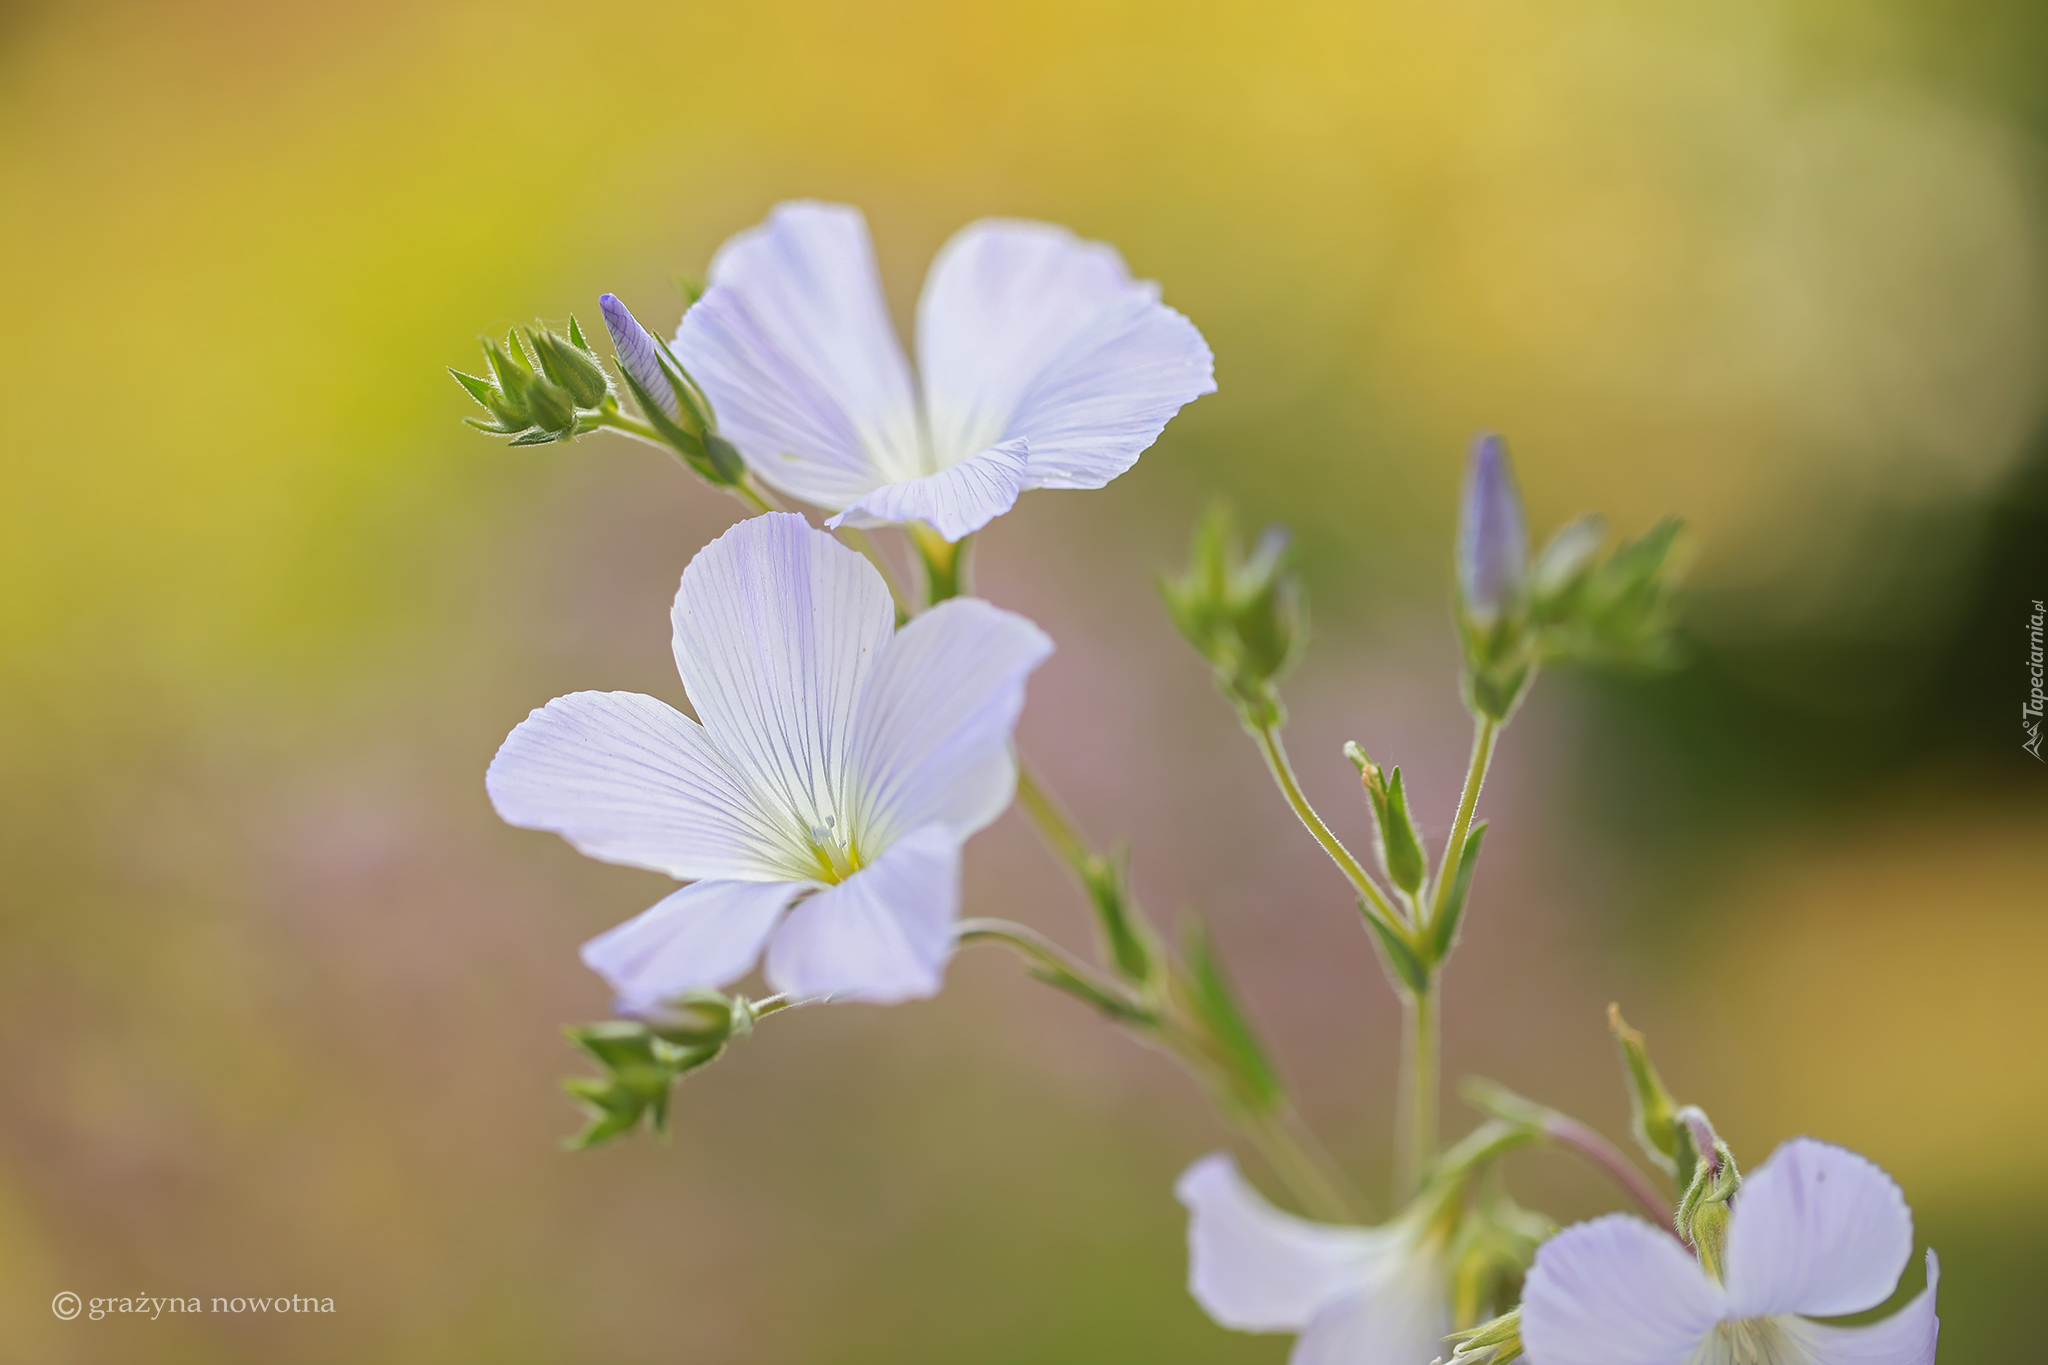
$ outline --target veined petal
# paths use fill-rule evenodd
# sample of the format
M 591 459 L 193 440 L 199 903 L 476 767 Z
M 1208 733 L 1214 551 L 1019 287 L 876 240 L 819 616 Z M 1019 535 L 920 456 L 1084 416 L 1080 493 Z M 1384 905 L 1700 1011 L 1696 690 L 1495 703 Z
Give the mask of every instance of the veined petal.
M 1290 1353 L 1289 1365 L 1415 1365 L 1444 1356 L 1452 1349 L 1443 1341 L 1453 1325 L 1445 1287 L 1447 1276 L 1433 1256 L 1414 1254 L 1392 1263 L 1377 1284 L 1330 1304 L 1315 1316 Z
M 632 1007 L 655 1005 L 695 988 L 718 989 L 745 975 L 759 958 L 763 946 L 787 905 L 805 888 L 796 884 L 717 880 L 698 882 L 676 891 L 641 914 L 585 942 L 580 953 L 585 964 L 605 978 L 622 1004 Z
M 509 824 L 559 833 L 585 855 L 605 861 L 652 869 L 676 878 L 779 879 L 786 841 L 773 817 L 758 806 L 748 786 L 696 722 L 656 698 L 630 693 L 582 692 L 559 698 L 536 710 L 509 735 L 488 768 L 485 785 L 496 810 Z
M 1157 286 L 1133 280 L 1114 247 L 1084 240 L 1054 225 L 1013 220 L 983 220 L 960 230 L 935 258 L 919 304 L 918 351 L 932 451 L 941 466 L 1007 439 L 1026 438 L 1032 453 L 1025 487 L 1100 487 L 1127 468 L 1183 404 L 1214 389 L 1210 351 L 1190 322 L 1158 302 Z
M 1912 1252 L 1912 1216 L 1897 1185 L 1884 1171 L 1862 1156 L 1834 1145 L 1801 1137 L 1785 1143 L 1743 1181 L 1730 1218 L 1725 1255 L 1727 1292 L 1733 1314 L 1742 1318 L 1794 1313 L 1812 1316 L 1835 1316 L 1866 1310 L 1891 1295 Z
M 860 838 L 885 846 L 904 831 L 939 823 L 963 840 L 995 819 L 1009 803 L 1015 784 L 1009 744 L 1023 703 L 1026 678 L 1054 651 L 1051 639 L 1028 619 L 976 599 L 956 598 L 931 609 L 901 629 L 869 681 L 855 725 L 853 779 L 857 795 L 853 828 Z
M 1028 463 L 1028 442 L 1020 439 L 1000 443 L 928 475 L 882 485 L 857 497 L 826 524 L 835 527 L 844 522 L 863 527 L 922 520 L 929 523 L 948 541 L 956 542 L 1012 508 L 1021 490 Z
M 697 553 L 684 573 L 672 615 L 675 656 L 684 684 L 711 740 L 728 759 L 761 808 L 773 816 L 787 854 L 779 878 L 814 876 L 811 830 L 829 827 L 840 833 L 849 810 L 848 761 L 859 697 L 894 633 L 894 606 L 886 585 L 872 564 L 793 514 L 770 513 L 737 524 Z
M 1030 441 L 1031 457 L 1025 488 L 1100 488 L 1132 466 L 1182 406 L 1216 389 L 1210 350 L 1192 321 L 1155 301 L 1106 316 L 1070 344 L 1027 389 L 1011 419 L 1010 432 Z
M 679 403 L 663 368 L 655 340 L 641 325 L 627 307 L 614 294 L 606 293 L 600 296 L 600 305 L 620 368 L 638 384 L 667 416 L 673 419 L 679 416 Z
M 1631 1216 L 1612 1214 L 1565 1229 L 1539 1247 L 1522 1295 L 1522 1335 L 1531 1365 L 1685 1365 L 1715 1325 L 1727 1315 L 1724 1297 L 1693 1258 L 1672 1237 Z
M 1176 1197 L 1189 1209 L 1190 1294 L 1219 1325 L 1244 1331 L 1301 1331 L 1332 1305 L 1350 1301 L 1365 1286 L 1381 1280 L 1406 1250 L 1407 1237 L 1391 1230 L 1336 1226 L 1314 1222 L 1277 1210 L 1248 1185 L 1227 1153 L 1214 1153 L 1192 1164 L 1175 1185 Z
M 1803 1348 L 1811 1365 L 1934 1365 L 1940 1321 L 1936 1313 L 1936 1292 L 1939 1276 L 1939 1262 L 1931 1248 L 1926 1254 L 1927 1286 L 1897 1312 L 1878 1322 L 1852 1327 L 1835 1327 L 1794 1318 L 1781 1320 L 1780 1328 Z
M 936 824 L 909 833 L 845 881 L 803 901 L 790 914 L 770 942 L 766 971 L 769 983 L 778 991 L 799 995 L 829 994 L 882 1005 L 936 994 L 954 947 L 954 927 L 960 900 L 959 838 Z
M 709 270 L 710 289 L 685 315 L 674 345 L 678 357 L 711 400 L 720 428 L 764 479 L 795 496 L 835 510 L 875 484 L 927 473 L 908 367 L 893 331 L 864 219 L 851 207 L 796 200 L 776 206 L 765 223 L 734 236 L 716 254 Z

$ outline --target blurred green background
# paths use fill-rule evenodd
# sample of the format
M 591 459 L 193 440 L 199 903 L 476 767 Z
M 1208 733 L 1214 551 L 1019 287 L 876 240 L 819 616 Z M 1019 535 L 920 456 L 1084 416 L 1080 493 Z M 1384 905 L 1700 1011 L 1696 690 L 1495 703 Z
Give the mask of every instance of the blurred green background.
M 1035 681 L 1023 741 L 1099 838 L 1131 838 L 1139 888 L 1155 913 L 1206 912 L 1308 1115 L 1368 1189 L 1384 1188 L 1397 1019 L 1338 878 L 1289 821 L 1149 586 L 1211 493 L 1297 528 L 1319 636 L 1290 696 L 1304 780 L 1348 834 L 1364 832 L 1344 738 L 1405 765 L 1431 835 L 1447 828 L 1465 744 L 1446 614 L 1450 522 L 1464 440 L 1482 425 L 1508 433 L 1539 526 L 1597 506 L 1626 534 L 1673 510 L 1695 526 L 1690 670 L 1656 682 L 1548 678 L 1511 733 L 1483 808 L 1497 822 L 1448 999 L 1447 1062 L 1625 1129 L 1602 1011 L 1616 998 L 1749 1164 L 1801 1131 L 1854 1145 L 1897 1174 L 1943 1264 L 1944 1361 L 2009 1361 L 2028 1346 L 2048 1182 L 2043 1161 L 2048 774 L 2019 751 L 2026 609 L 2048 590 L 2043 295 L 2048 16 L 2019 2 L 1910 0 L 1366 0 L 1313 4 L 41 4 L 0 5 L 0 390 L 8 417 L 0 487 L 0 1358 L 40 1362 L 1280 1362 L 1287 1343 L 1215 1330 L 1186 1297 L 1174 1174 L 1227 1137 L 1180 1075 L 991 955 L 967 954 L 936 1002 L 780 1018 L 680 1095 L 676 1137 L 568 1157 L 563 1024 L 607 1009 L 575 945 L 662 895 L 664 884 L 495 821 L 480 779 L 495 744 L 530 707 L 579 687 L 678 693 L 664 618 L 679 570 L 736 512 L 647 449 L 612 439 L 511 453 L 457 425 L 478 332 L 624 295 L 652 326 L 674 323 L 670 281 L 784 196 L 841 198 L 867 210 L 899 320 L 944 236 L 984 213 L 1044 217 L 1117 244 L 1211 339 L 1221 384 L 1104 494 L 1033 494 L 982 539 L 981 588 L 1045 623 L 1062 650 Z M 970 905 L 1086 942 L 1073 892 L 1012 815 L 970 851 Z M 332 1317 L 55 1321 L 58 1292 L 331 1296 Z M 1563 1158 L 1528 1155 L 1512 1171 L 1523 1199 L 1567 1219 L 1614 1202 Z

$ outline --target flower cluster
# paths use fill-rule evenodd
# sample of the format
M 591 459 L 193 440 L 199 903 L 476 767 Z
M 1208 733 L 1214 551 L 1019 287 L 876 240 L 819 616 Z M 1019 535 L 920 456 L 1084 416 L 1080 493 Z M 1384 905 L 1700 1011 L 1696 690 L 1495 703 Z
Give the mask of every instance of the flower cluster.
M 1034 488 L 1097 489 L 1128 470 L 1183 406 L 1216 388 L 1207 343 L 1109 248 L 1043 223 L 986 219 L 956 233 L 933 262 L 918 305 L 915 366 L 897 345 L 862 215 L 848 207 L 796 201 L 725 243 L 667 342 L 609 293 L 601 299 L 616 380 L 572 322 L 485 343 L 491 377 L 455 376 L 514 445 L 552 444 L 608 428 L 664 448 L 750 514 L 699 551 L 682 575 L 669 625 L 685 711 L 635 692 L 578 692 L 547 703 L 514 728 L 487 770 L 488 795 L 509 824 L 557 833 L 589 857 L 664 873 L 682 886 L 583 946 L 583 959 L 610 987 L 619 1017 L 569 1031 L 604 1074 L 568 1082 L 591 1120 L 572 1147 L 664 1126 L 674 1087 L 780 1010 L 835 1001 L 893 1004 L 934 995 L 960 946 L 991 943 L 1190 1071 L 1299 1211 L 1278 1208 L 1220 1151 L 1190 1165 L 1175 1190 L 1187 1210 L 1191 1294 L 1226 1329 L 1295 1334 L 1292 1365 L 1508 1365 L 1931 1365 L 1938 1330 L 1932 1250 L 1925 1289 L 1892 1316 L 1854 1327 L 1824 1320 L 1873 1309 L 1893 1294 L 1914 1250 L 1912 1219 L 1897 1185 L 1865 1158 L 1808 1138 L 1790 1140 L 1745 1178 L 1704 1112 L 1668 1092 L 1640 1036 L 1611 1011 L 1641 1152 L 1669 1190 L 1588 1125 L 1483 1080 L 1465 1086 L 1484 1120 L 1454 1144 L 1439 1142 L 1439 984 L 1466 927 L 1486 825 L 1476 809 L 1498 740 L 1544 666 L 1671 667 L 1673 521 L 1609 551 L 1597 516 L 1571 521 L 1534 554 L 1507 446 L 1486 434 L 1473 447 L 1451 565 L 1474 753 L 1446 840 L 1431 850 L 1403 773 L 1346 744 L 1375 833 L 1373 866 L 1353 853 L 1306 797 L 1283 742 L 1282 682 L 1306 643 L 1304 595 L 1277 527 L 1245 555 L 1226 509 L 1204 519 L 1185 573 L 1160 580 L 1167 607 L 1261 752 L 1281 797 L 1346 879 L 1406 1021 L 1391 1218 L 1361 1226 L 1351 1177 L 1306 1133 L 1198 920 L 1172 946 L 1134 900 L 1125 860 L 1093 845 L 1017 756 L 1014 737 L 1029 679 L 1054 646 L 1032 621 L 970 595 L 962 543 Z M 1075 876 L 1101 933 L 1094 963 L 1021 924 L 962 914 L 962 847 L 1016 800 Z M 1522 1146 L 1549 1146 L 1588 1161 L 1635 1208 L 1564 1229 L 1509 1197 L 1500 1159 Z M 921 591 L 897 582 L 868 531 L 897 528 L 923 571 Z M 769 995 L 728 994 L 759 967 Z M 822 527 L 787 509 L 784 498 L 818 510 Z

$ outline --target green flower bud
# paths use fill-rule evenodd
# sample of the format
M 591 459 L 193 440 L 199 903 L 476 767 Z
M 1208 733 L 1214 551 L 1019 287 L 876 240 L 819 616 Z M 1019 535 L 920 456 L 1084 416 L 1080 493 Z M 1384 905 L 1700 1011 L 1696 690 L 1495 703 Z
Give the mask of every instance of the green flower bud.
M 1628 1025 L 1619 1012 L 1618 1004 L 1610 1004 L 1608 1014 L 1610 1028 L 1617 1040 L 1630 1090 L 1633 1132 L 1640 1147 L 1654 1164 L 1673 1177 L 1682 1189 L 1693 1180 L 1696 1155 L 1689 1132 L 1679 1120 L 1680 1107 L 1665 1086 L 1648 1055 L 1645 1036 Z
M 576 408 L 596 410 L 611 397 L 610 383 L 597 357 L 576 341 L 562 337 L 550 330 L 544 329 L 527 337 L 546 377 L 567 393 Z M 580 339 L 580 330 L 572 317 L 570 325 Z
M 1676 1230 L 1696 1251 L 1703 1267 L 1717 1280 L 1723 1279 L 1723 1252 L 1731 1201 L 1740 1188 L 1740 1176 L 1730 1149 L 1719 1139 L 1703 1111 L 1692 1105 L 1679 1110 L 1677 1120 L 1697 1156 L 1691 1181 L 1679 1202 L 1675 1219 Z
M 1159 587 L 1180 633 L 1213 665 L 1217 684 L 1253 725 L 1278 722 L 1281 707 L 1274 687 L 1296 661 L 1307 634 L 1299 582 L 1289 569 L 1288 538 L 1283 528 L 1269 527 L 1249 558 L 1243 556 L 1230 510 L 1218 503 L 1197 527 L 1186 572 L 1177 579 L 1161 577 Z
M 1355 742 L 1347 742 L 1344 751 L 1358 769 L 1375 816 L 1376 837 L 1381 861 L 1390 879 L 1411 897 L 1420 890 L 1427 873 L 1427 861 L 1407 808 L 1401 770 L 1396 766 L 1389 779 Z

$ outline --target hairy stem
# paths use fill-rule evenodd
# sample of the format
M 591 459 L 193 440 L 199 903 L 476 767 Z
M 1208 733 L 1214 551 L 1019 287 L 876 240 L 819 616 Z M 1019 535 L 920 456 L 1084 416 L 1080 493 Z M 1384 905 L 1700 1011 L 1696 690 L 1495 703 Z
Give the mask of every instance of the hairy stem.
M 650 425 L 612 408 L 598 413 L 595 421 L 599 428 L 615 430 L 661 449 L 687 468 L 688 464 Z M 779 503 L 757 485 L 749 472 L 737 483 L 722 488 L 755 513 L 783 510 Z
M 1421 1189 L 1435 1160 L 1438 1135 L 1440 1082 L 1440 1022 L 1435 973 L 1431 974 L 1427 989 L 1402 991 L 1403 1043 L 1398 1097 L 1393 1203 L 1397 1208 L 1407 1203 Z
M 1473 747 L 1466 777 L 1450 837 L 1438 871 L 1431 916 L 1432 921 L 1442 912 L 1469 834 L 1481 787 L 1489 769 L 1501 723 L 1492 717 L 1482 716 L 1476 720 Z
M 1016 795 L 1019 804 L 1052 851 L 1085 878 L 1097 856 L 1065 810 L 1042 785 L 1031 768 L 1020 757 L 1018 761 Z
M 1280 737 L 1278 723 L 1248 723 L 1247 727 L 1254 738 L 1285 800 L 1310 833 L 1332 859 L 1357 892 L 1389 926 L 1405 927 L 1390 901 L 1363 865 L 1321 819 L 1301 789 Z

